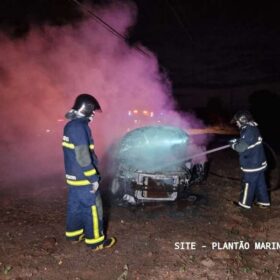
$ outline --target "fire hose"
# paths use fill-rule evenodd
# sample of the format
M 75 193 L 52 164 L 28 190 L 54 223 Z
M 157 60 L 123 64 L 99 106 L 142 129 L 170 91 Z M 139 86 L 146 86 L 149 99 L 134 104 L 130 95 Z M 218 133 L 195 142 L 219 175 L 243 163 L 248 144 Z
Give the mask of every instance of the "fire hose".
M 183 161 L 185 161 L 195 158 L 208 154 L 218 151 L 223 150 L 230 147 L 229 143 L 228 145 L 226 145 L 219 147 L 206 151 L 196 154 L 186 157 L 187 158 Z
M 186 161 L 212 153 L 229 148 L 231 146 L 228 144 L 223 146 L 212 149 L 196 154 L 191 155 L 179 160 L 180 161 L 176 161 L 163 166 L 161 166 L 161 168 L 170 166 L 176 164 L 174 165 L 179 164 Z M 274 186 L 270 185 L 269 188 L 270 191 L 274 191 L 280 188 L 280 178 L 278 170 L 279 168 L 279 163 L 276 155 L 274 151 L 268 144 L 264 142 L 265 147 L 268 149 L 272 156 L 275 162 L 276 168 L 275 166 L 276 172 L 277 178 L 276 178 Z M 224 176 L 213 173 L 212 174 L 216 176 L 233 180 L 240 180 L 239 178 L 225 177 Z
M 228 148 L 231 146 L 228 144 L 226 145 L 212 149 L 196 154 L 190 155 L 186 157 L 179 160 L 180 161 L 175 161 L 171 163 L 165 165 L 161 165 L 160 167 L 161 169 L 167 167 L 174 165 L 176 165 L 192 159 L 195 158 L 203 156 L 207 154 L 213 153 L 217 151 L 223 150 Z

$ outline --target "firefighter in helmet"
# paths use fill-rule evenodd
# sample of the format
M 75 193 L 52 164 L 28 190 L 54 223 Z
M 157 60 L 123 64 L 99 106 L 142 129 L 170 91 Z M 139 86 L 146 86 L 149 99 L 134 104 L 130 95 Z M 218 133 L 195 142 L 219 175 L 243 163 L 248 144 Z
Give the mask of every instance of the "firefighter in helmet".
M 265 154 L 261 135 L 257 124 L 254 120 L 250 112 L 245 110 L 241 110 L 236 113 L 231 121 L 234 124 L 240 129 L 240 136 L 238 139 L 234 139 L 230 141 L 232 149 L 239 153 L 239 160 L 242 173 L 242 180 L 240 197 L 238 205 L 249 210 L 255 200 L 255 205 L 256 205 L 262 208 L 269 208 L 270 203 L 265 176 L 265 171 L 267 167 L 267 163 Z
M 95 251 L 111 247 L 116 243 L 115 238 L 105 238 L 103 230 L 103 211 L 101 198 L 99 190 L 100 175 L 97 168 L 97 158 L 94 152 L 94 143 L 88 123 L 93 119 L 96 111 L 101 111 L 101 108 L 97 100 L 91 95 L 85 93 L 78 95 L 72 108 L 65 116 L 70 121 L 65 125 L 62 144 L 63 148 L 66 179 L 68 187 L 67 215 L 66 220 L 66 239 L 74 241 L 83 241 Z

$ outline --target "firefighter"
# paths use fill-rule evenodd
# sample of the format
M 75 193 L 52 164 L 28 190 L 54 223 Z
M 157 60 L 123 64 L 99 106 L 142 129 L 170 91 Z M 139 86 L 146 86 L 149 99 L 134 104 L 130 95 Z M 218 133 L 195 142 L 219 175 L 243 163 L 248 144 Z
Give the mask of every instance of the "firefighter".
M 102 111 L 98 101 L 92 96 L 86 93 L 78 95 L 72 108 L 65 116 L 70 121 L 65 125 L 62 144 L 63 148 L 66 179 L 68 187 L 67 215 L 66 220 L 66 238 L 75 242 L 83 241 L 91 248 L 95 251 L 111 247 L 117 242 L 114 237 L 106 239 L 103 230 L 103 211 L 101 198 L 99 190 L 100 175 L 97 168 L 97 157 L 94 151 L 94 143 L 88 123 L 92 120 L 96 111 Z
M 265 171 L 267 168 L 267 163 L 261 136 L 257 124 L 254 120 L 250 112 L 245 110 L 243 110 L 236 113 L 231 121 L 233 123 L 240 129 L 240 136 L 238 139 L 234 139 L 230 141 L 232 149 L 239 153 L 239 162 L 242 173 L 242 177 L 240 197 L 238 204 L 239 206 L 249 210 L 255 200 L 255 205 L 264 208 L 270 207 L 270 203 L 265 176 Z

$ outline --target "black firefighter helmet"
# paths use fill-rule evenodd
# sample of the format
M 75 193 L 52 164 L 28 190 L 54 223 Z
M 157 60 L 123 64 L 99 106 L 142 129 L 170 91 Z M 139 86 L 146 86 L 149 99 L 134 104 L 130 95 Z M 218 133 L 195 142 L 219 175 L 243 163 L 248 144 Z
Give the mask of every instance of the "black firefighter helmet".
M 236 113 L 233 117 L 231 121 L 232 124 L 237 124 L 239 122 L 240 125 L 243 126 L 252 121 L 254 121 L 252 114 L 249 111 L 245 110 L 241 110 L 237 112 Z
M 79 117 L 83 117 L 92 118 L 93 116 L 95 111 L 102 111 L 99 103 L 96 98 L 89 94 L 83 93 L 76 97 L 74 104 L 69 112 L 67 112 L 65 116 L 67 119 L 71 119 Z

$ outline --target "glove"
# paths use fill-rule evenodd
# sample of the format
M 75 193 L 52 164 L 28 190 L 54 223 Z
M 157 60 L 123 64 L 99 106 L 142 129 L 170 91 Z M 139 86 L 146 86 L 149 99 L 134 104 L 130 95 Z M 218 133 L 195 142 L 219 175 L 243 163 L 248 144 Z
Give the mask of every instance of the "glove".
M 99 186 L 99 182 L 95 181 L 97 182 L 92 183 L 92 188 L 90 192 L 92 193 L 96 193 L 97 189 L 98 191 Z
M 132 195 L 126 194 L 123 196 L 123 200 L 128 202 L 128 203 L 132 205 L 136 205 L 136 201 L 134 197 Z
M 237 143 L 237 139 L 234 138 L 234 139 L 229 140 L 229 144 L 232 149 L 234 149 L 234 145 Z
M 230 139 L 229 141 L 229 145 L 230 143 L 231 145 L 237 142 L 237 139 L 235 137 L 234 139 Z

